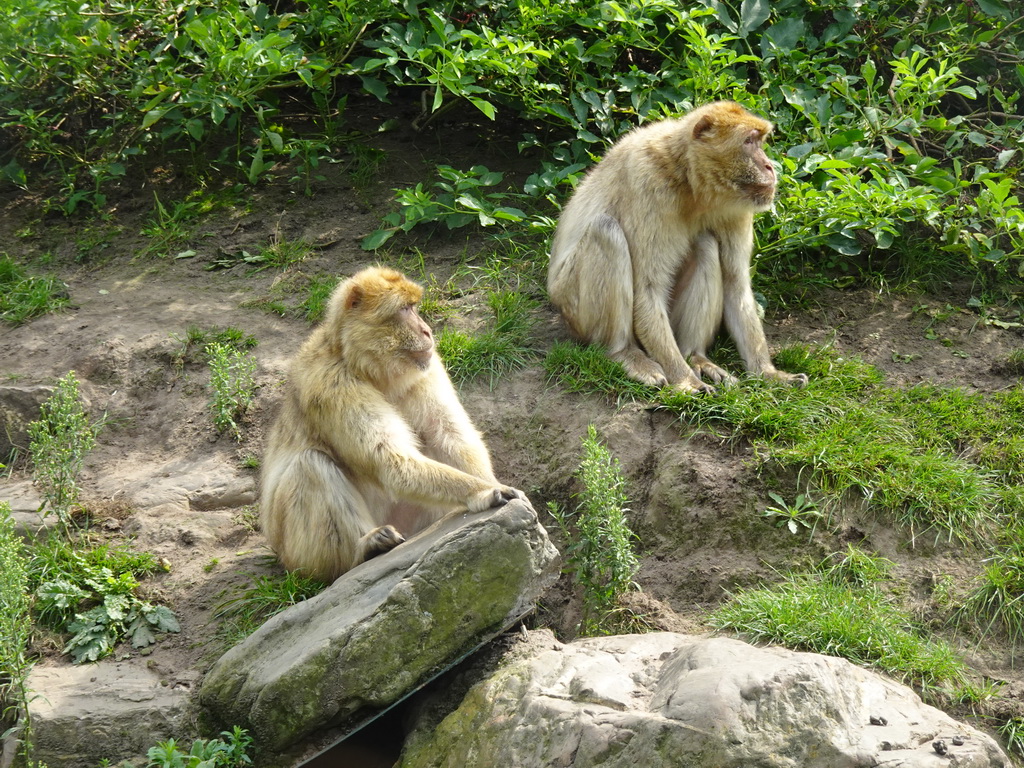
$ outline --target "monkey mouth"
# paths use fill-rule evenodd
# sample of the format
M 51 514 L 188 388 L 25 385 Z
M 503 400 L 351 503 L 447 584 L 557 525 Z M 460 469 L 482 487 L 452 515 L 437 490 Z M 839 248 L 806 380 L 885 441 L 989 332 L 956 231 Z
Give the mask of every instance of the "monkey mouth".
M 421 350 L 408 350 L 408 358 L 418 367 L 422 370 L 424 370 L 429 366 L 433 353 L 433 347 L 428 347 Z

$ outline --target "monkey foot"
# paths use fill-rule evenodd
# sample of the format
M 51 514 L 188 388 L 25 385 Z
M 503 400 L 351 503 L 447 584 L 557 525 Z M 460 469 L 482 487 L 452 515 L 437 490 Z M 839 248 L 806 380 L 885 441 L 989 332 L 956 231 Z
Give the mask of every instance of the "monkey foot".
M 390 525 L 386 525 L 377 528 L 369 532 L 366 537 L 366 560 L 388 551 L 394 548 L 405 541 L 405 538 L 397 529 Z

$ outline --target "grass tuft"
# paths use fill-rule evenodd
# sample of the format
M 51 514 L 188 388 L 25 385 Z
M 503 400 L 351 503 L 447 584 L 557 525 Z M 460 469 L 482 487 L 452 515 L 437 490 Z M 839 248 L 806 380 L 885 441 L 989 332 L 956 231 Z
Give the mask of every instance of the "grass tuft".
M 69 300 L 67 290 L 63 283 L 54 277 L 35 277 L 28 275 L 24 269 L 9 257 L 3 254 L 0 258 L 0 319 L 13 326 L 20 325 L 33 318 L 56 310 L 68 304 Z

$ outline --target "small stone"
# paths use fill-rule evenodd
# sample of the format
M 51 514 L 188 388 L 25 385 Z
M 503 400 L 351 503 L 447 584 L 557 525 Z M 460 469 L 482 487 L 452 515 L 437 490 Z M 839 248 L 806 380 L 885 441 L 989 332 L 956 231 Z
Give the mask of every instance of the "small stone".
M 948 746 L 944 740 L 939 739 L 933 742 L 932 746 L 935 752 L 940 755 L 945 755 L 948 751 Z
M 959 735 L 952 737 L 952 744 L 958 746 L 962 746 L 964 743 L 964 738 Z
M 887 719 L 884 717 L 876 715 L 872 715 L 868 718 L 871 725 L 880 726 L 887 726 Z

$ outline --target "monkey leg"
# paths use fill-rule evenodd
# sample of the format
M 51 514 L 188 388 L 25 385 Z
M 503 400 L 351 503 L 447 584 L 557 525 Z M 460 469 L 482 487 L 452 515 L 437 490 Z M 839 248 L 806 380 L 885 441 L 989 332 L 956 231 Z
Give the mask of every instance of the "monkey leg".
M 583 341 L 604 346 L 610 358 L 621 364 L 630 378 L 651 386 L 660 387 L 669 383 L 664 368 L 643 350 L 636 339 L 634 328 L 634 293 L 633 270 L 628 242 L 618 221 L 610 215 L 600 213 L 585 226 L 581 236 L 568 254 L 553 253 L 553 266 L 548 292 L 575 336 Z
M 681 353 L 689 359 L 689 364 L 698 378 L 718 384 L 731 384 L 738 380 L 708 358 L 707 351 L 716 337 L 722 324 L 724 309 L 723 277 L 717 240 L 710 233 L 704 233 L 696 238 L 679 274 L 673 292 L 670 316 L 673 332 Z
M 296 454 L 276 476 L 276 485 L 265 502 L 272 505 L 270 512 L 276 523 L 266 534 L 284 566 L 329 582 L 369 557 L 401 544 L 402 536 L 394 527 L 380 525 L 385 521 L 374 516 L 364 495 L 341 468 L 325 454 L 316 450 L 305 450 Z

